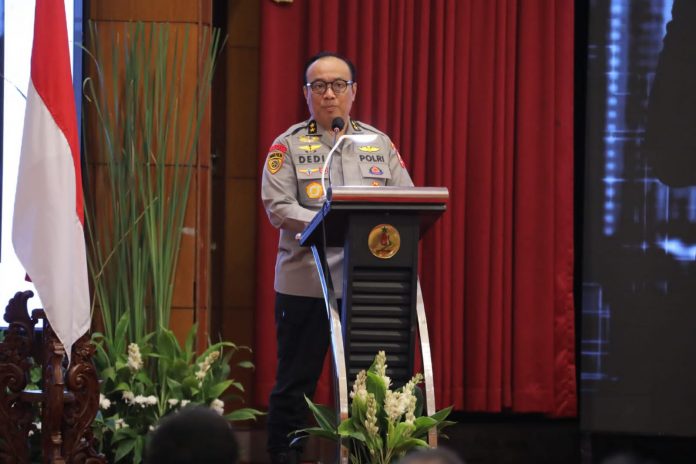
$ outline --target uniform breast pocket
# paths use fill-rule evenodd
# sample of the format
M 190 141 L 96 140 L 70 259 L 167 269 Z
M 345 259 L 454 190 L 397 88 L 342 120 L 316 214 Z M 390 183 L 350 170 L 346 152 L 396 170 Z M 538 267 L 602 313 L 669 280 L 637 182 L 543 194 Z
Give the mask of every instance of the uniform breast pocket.
M 363 181 L 363 185 L 380 186 L 384 186 L 391 177 L 391 174 L 388 165 L 385 163 L 360 163 L 360 170 Z
M 321 174 L 322 164 L 317 164 L 315 165 L 302 165 L 296 168 L 298 183 L 298 188 L 300 199 L 300 203 L 306 205 L 315 205 L 320 204 L 324 194 L 321 184 Z

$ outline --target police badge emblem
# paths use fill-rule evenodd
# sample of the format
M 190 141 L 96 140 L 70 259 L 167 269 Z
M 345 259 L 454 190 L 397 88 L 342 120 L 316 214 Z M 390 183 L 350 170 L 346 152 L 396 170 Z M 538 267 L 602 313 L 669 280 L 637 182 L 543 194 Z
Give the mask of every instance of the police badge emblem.
M 374 256 L 381 259 L 390 259 L 400 250 L 400 235 L 397 229 L 393 226 L 389 224 L 381 224 L 374 227 L 369 234 L 368 239 L 368 247 Z
M 283 164 L 284 158 L 284 154 L 278 150 L 273 152 L 269 153 L 267 161 L 267 168 L 270 174 L 274 174 L 279 171 Z

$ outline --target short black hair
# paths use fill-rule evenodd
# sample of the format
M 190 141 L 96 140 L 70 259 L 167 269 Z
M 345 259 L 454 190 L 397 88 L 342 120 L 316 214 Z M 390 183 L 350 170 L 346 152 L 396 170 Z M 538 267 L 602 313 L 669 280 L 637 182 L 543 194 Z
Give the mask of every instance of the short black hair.
M 331 57 L 339 59 L 345 62 L 349 68 L 351 75 L 351 81 L 356 82 L 357 76 L 357 72 L 355 67 L 353 63 L 349 59 L 342 55 L 338 53 L 330 51 L 322 51 L 310 57 L 305 64 L 304 69 L 304 82 L 307 83 L 307 72 L 309 67 L 315 62 L 322 58 Z
M 403 459 L 399 461 L 399 464 L 464 464 L 464 461 L 451 451 L 444 448 L 437 448 L 433 449 L 420 449 L 407 454 Z
M 147 448 L 145 463 L 150 464 L 184 464 L 193 463 L 222 464 L 234 464 L 238 462 L 239 456 L 239 448 L 229 421 L 209 408 L 203 407 L 190 407 L 170 414 L 162 419 L 156 429 L 152 432 Z

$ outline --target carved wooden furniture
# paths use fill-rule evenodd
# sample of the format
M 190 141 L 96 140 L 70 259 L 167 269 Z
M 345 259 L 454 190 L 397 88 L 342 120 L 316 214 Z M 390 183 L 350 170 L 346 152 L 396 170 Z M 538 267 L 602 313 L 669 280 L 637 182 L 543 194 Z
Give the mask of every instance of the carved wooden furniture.
M 54 333 L 41 309 L 33 310 L 30 317 L 27 307 L 27 300 L 34 295 L 31 291 L 17 292 L 7 305 L 4 317 L 9 326 L 0 345 L 0 462 L 14 464 L 30 463 L 29 436 L 40 431 L 32 421 L 40 415 L 42 459 L 44 463 L 72 463 L 99 464 L 106 463 L 105 458 L 94 451 L 91 425 L 99 408 L 99 386 L 97 374 L 92 359 L 95 349 L 88 335 L 84 335 L 74 344 L 69 366 L 64 347 Z M 41 390 L 28 390 L 30 370 L 35 364 L 42 368 Z M 43 323 L 43 329 L 35 327 L 41 319 Z

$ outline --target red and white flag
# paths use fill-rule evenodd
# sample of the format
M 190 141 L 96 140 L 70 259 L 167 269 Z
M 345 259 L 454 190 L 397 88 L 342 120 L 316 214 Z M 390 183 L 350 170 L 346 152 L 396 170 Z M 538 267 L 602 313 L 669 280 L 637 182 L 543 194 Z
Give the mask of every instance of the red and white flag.
M 14 210 L 12 238 L 16 254 L 37 289 L 49 322 L 69 355 L 74 342 L 90 328 L 90 308 L 85 243 L 83 229 L 83 199 L 75 101 L 72 83 L 64 0 L 37 0 L 36 4 L 31 68 Z

